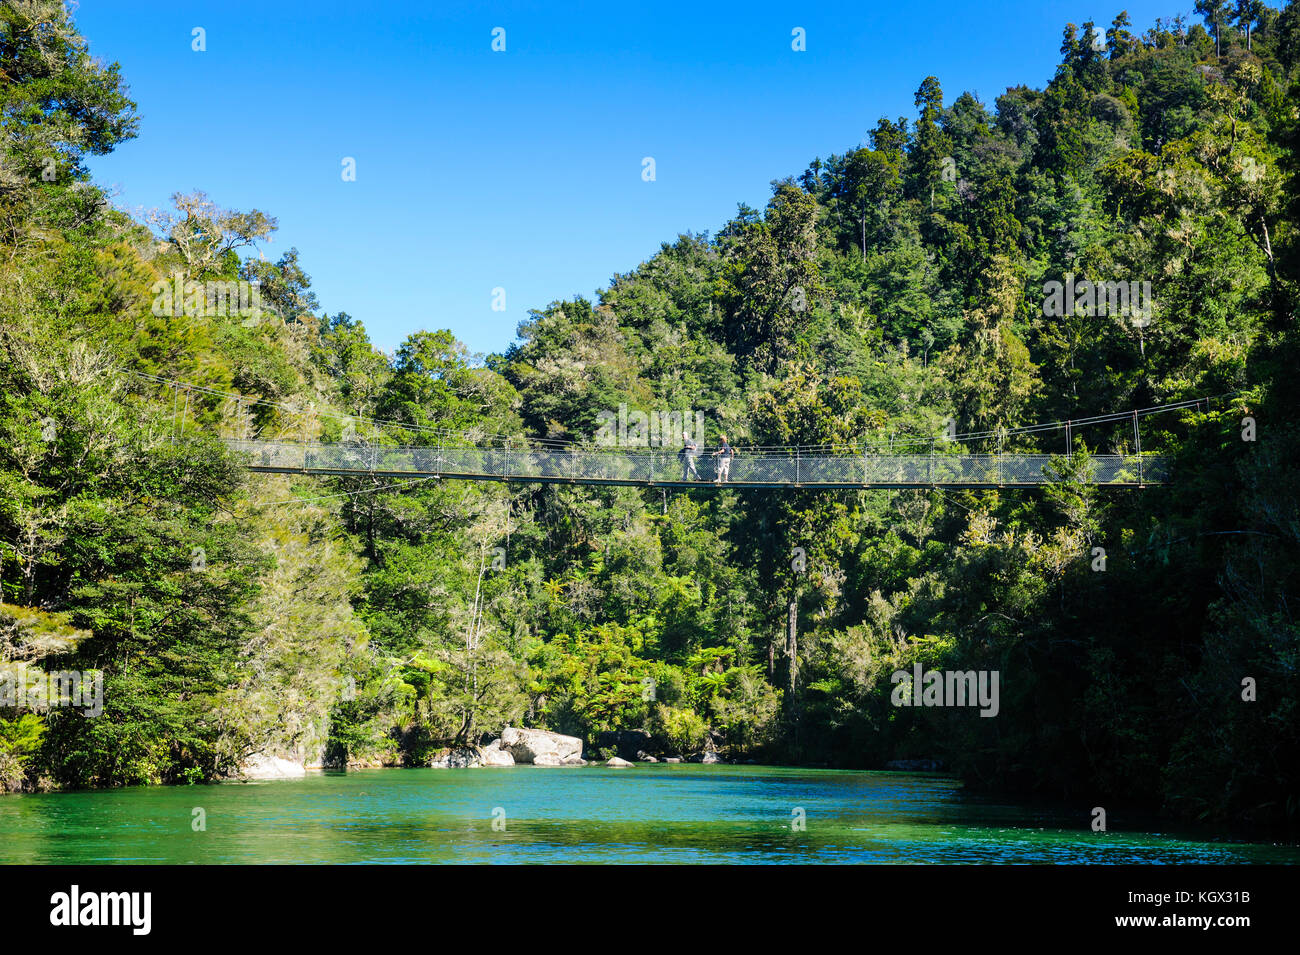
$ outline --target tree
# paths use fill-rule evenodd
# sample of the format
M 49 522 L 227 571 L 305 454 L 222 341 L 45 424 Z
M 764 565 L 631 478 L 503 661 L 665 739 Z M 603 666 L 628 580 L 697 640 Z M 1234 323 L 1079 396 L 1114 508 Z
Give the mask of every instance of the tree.
M 311 291 L 311 279 L 299 264 L 299 251 L 292 247 L 273 263 L 258 259 L 246 259 L 238 272 L 245 280 L 257 283 L 261 300 L 266 309 L 278 315 L 285 324 L 300 326 L 315 324 L 315 313 L 320 307 L 315 293 Z M 249 242 L 248 233 L 241 233 L 236 241 L 240 247 Z M 269 227 L 274 228 L 273 218 Z M 253 216 L 262 215 L 254 211 Z
M 190 194 L 175 193 L 172 197 L 175 212 L 151 211 L 147 219 L 163 236 L 168 248 L 176 253 L 191 276 L 197 278 L 224 271 L 223 265 L 229 265 L 228 255 L 271 235 L 277 229 L 277 220 L 257 210 L 245 213 L 221 209 L 200 190 Z
M 770 372 L 794 350 L 797 331 L 807 312 L 823 293 L 815 258 L 818 205 L 812 196 L 789 183 L 777 184 L 763 221 L 746 228 L 731 251 L 728 279 L 729 310 L 735 317 L 733 343 L 742 354 L 753 355 L 757 366 Z
M 1196 0 L 1194 8 L 1196 13 L 1200 14 L 1207 23 L 1212 25 L 1215 42 L 1215 49 L 1216 59 L 1220 58 L 1221 54 L 1220 42 L 1221 22 L 1227 13 L 1227 0 Z
M 1133 24 L 1126 11 L 1122 11 L 1113 18 L 1111 27 L 1106 31 L 1107 46 L 1111 60 L 1119 59 L 1139 49 L 1139 44 L 1128 28 Z
M 929 196 L 929 204 L 933 207 L 934 187 L 939 182 L 944 158 L 951 157 L 952 143 L 938 124 L 943 108 L 943 93 L 938 79 L 933 76 L 927 76 L 915 93 L 914 102 L 920 111 L 909 153 L 909 166 L 913 197 Z
M 1035 366 L 1026 347 L 1013 329 L 1020 288 L 1011 262 L 1005 256 L 994 260 L 986 276 L 987 304 L 975 309 L 969 316 L 971 335 L 966 343 L 952 345 L 937 361 L 953 385 L 954 403 L 964 430 L 987 431 L 1016 426 L 1026 405 L 1038 386 Z
M 1234 11 L 1237 25 L 1245 30 L 1247 42 L 1247 50 L 1252 51 L 1252 30 L 1266 9 L 1263 0 L 1237 0 Z
M 835 190 L 857 223 L 861 258 L 865 262 L 867 253 L 868 235 L 875 237 L 886 228 L 895 203 L 901 196 L 902 179 L 898 152 L 894 150 L 870 150 L 863 148 L 850 153 L 844 160 L 843 171 Z
M 86 41 L 76 31 L 66 7 L 58 0 L 32 0 L 0 4 L 0 87 L 0 113 L 5 121 L 4 151 L 7 161 L 19 156 L 34 179 L 46 159 L 57 159 L 65 175 L 85 176 L 81 162 L 84 154 L 102 155 L 136 135 L 138 127 L 135 105 L 127 96 L 117 62 L 104 67 L 91 58 Z

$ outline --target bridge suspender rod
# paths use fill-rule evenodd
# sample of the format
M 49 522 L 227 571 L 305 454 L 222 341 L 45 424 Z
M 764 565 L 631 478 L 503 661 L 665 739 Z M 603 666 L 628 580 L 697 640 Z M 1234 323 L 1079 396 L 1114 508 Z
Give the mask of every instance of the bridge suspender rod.
M 1066 449 L 1066 455 L 1067 459 L 1072 459 L 1071 423 L 1071 422 L 1068 418 L 1065 423 Z
M 1139 484 L 1143 484 L 1143 474 L 1142 469 L 1143 467 L 1138 412 L 1134 409 L 1133 416 L 1133 420 L 1135 440 L 1135 450 L 1138 461 L 1138 480 Z
M 171 442 L 174 446 L 176 438 L 176 417 L 179 398 L 179 386 L 173 382 L 173 391 L 174 395 L 173 408 L 173 415 L 171 421 Z

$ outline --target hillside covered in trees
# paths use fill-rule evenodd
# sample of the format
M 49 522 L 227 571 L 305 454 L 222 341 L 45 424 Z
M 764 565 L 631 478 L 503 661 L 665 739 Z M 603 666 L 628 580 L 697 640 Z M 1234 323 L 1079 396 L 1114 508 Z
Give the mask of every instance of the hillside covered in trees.
M 661 752 L 873 769 L 899 758 L 938 758 L 973 786 L 1093 805 L 1103 798 L 1195 819 L 1294 823 L 1300 808 L 1300 687 L 1297 670 L 1300 552 L 1297 297 L 1300 274 L 1300 5 L 1204 4 L 1205 22 L 1065 26 L 1058 70 L 1046 88 L 1011 87 L 990 104 L 922 79 L 914 116 L 878 119 L 865 146 L 815 160 L 709 235 L 682 234 L 591 298 L 554 302 L 533 312 L 507 350 L 476 360 L 446 331 L 413 331 L 392 357 L 374 348 L 361 321 L 318 302 L 297 249 L 271 262 L 250 253 L 277 226 L 271 213 L 229 211 L 199 192 L 140 222 L 113 207 L 84 164 L 136 134 L 136 107 L 118 70 L 94 62 L 60 3 L 0 3 L 0 658 L 6 672 L 103 671 L 103 713 L 0 706 L 0 784 L 10 789 L 217 780 L 255 752 L 329 765 L 424 765 L 449 746 L 478 743 L 511 722 L 579 735 L 597 752 L 620 730 L 646 730 Z M 670 490 L 248 475 L 219 439 L 236 436 L 421 445 L 443 431 L 595 444 L 603 415 L 628 410 L 703 413 L 710 448 L 724 432 L 737 447 L 917 442 L 1214 396 L 1189 410 L 1143 420 L 1142 449 L 1173 455 L 1175 482 L 1141 491 L 1102 491 L 1065 480 L 1042 491 Z M 1000 712 L 892 706 L 890 674 L 923 666 L 1001 672 Z M 1046 287 L 1068 281 L 1150 283 L 1150 318 L 1044 308 Z M 260 316 L 190 305 L 189 283 L 258 283 Z M 1134 430 L 1126 423 L 1073 433 L 1076 452 L 1132 452 Z M 1005 436 L 1005 450 L 1065 450 L 1063 433 Z M 868 118 L 845 116 L 845 140 Z

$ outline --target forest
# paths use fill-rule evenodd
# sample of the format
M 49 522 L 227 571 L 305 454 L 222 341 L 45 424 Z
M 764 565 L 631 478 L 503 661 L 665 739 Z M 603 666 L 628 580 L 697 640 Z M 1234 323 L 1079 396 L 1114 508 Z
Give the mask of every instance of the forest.
M 417 766 L 520 725 L 580 736 L 598 756 L 635 731 L 659 754 L 870 770 L 901 759 L 936 759 L 973 789 L 1092 806 L 1103 798 L 1189 820 L 1293 826 L 1300 815 L 1300 449 L 1297 317 L 1300 271 L 1300 4 L 1198 2 L 1198 20 L 1064 24 L 1056 73 L 1044 88 L 1010 87 L 989 104 L 918 75 L 914 115 L 870 120 L 845 108 L 843 140 L 864 142 L 776 175 L 765 209 L 741 205 L 714 233 L 676 235 L 590 297 L 539 304 L 497 354 L 471 355 L 448 329 L 412 331 L 391 355 L 372 344 L 363 321 L 316 299 L 304 248 L 267 260 L 254 252 L 278 228 L 273 209 L 232 210 L 202 192 L 176 193 L 172 208 L 133 218 L 93 181 L 86 163 L 136 136 L 141 121 L 120 68 L 97 61 L 60 2 L 0 2 L 0 663 L 9 681 L 55 672 L 102 673 L 102 712 L 0 699 L 0 792 L 217 781 L 259 752 L 322 767 Z M 1064 477 L 1042 489 L 796 490 L 631 488 L 249 474 L 223 437 L 421 446 L 448 434 L 594 447 L 619 411 L 702 417 L 706 455 L 724 433 L 740 454 L 759 446 L 927 446 L 951 433 L 969 450 L 1131 453 L 1132 423 L 1027 435 L 1017 427 L 1194 400 L 1192 407 L 1142 420 L 1141 448 L 1170 456 L 1173 480 L 1141 490 L 1104 490 Z M 998 712 L 893 705 L 891 673 L 915 667 L 1000 673 Z M 1148 290 L 1141 308 L 1049 307 L 1052 287 L 1108 282 Z M 209 308 L 211 288 L 256 290 L 260 309 Z

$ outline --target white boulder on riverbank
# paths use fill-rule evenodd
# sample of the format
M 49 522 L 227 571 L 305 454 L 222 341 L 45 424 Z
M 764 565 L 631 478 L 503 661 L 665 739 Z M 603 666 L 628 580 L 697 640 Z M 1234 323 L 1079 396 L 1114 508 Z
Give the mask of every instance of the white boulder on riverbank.
M 302 764 L 278 757 L 261 754 L 255 754 L 246 758 L 240 765 L 238 771 L 238 778 L 249 780 L 293 779 L 306 777 L 306 769 Z
M 510 753 L 516 763 L 529 763 L 535 765 L 577 765 L 582 758 L 582 739 L 542 730 L 507 727 L 503 729 L 499 743 L 501 749 Z
M 606 761 L 605 766 L 612 768 L 631 768 L 635 764 L 616 756 Z
M 483 766 L 492 767 L 506 767 L 515 765 L 515 760 L 512 754 L 502 748 L 498 739 L 479 749 L 480 755 Z

